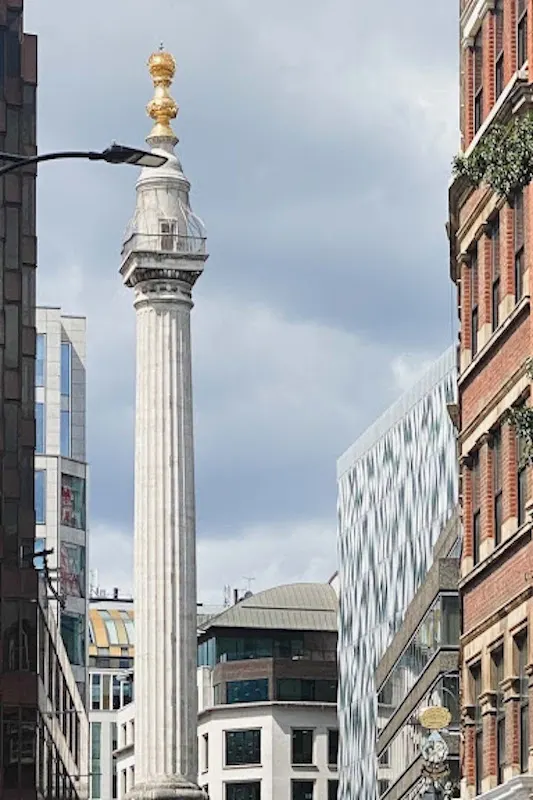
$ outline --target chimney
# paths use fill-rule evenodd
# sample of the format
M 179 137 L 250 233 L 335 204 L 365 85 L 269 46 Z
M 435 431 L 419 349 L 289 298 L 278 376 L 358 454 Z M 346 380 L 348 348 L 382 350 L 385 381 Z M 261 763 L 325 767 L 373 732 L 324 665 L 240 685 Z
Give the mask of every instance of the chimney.
M 238 593 L 238 589 L 234 589 L 234 604 L 237 604 L 239 601 Z
M 113 590 L 113 599 L 118 600 L 119 594 L 119 590 L 116 586 Z

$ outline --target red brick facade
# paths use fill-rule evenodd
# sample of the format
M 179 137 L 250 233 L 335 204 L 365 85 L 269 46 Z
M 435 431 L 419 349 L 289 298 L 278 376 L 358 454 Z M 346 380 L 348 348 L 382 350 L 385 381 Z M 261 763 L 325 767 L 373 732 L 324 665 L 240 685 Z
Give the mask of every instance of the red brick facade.
M 463 606 L 462 665 L 464 717 L 462 797 L 473 797 L 527 770 L 533 771 L 533 688 L 528 688 L 527 672 L 533 672 L 533 547 L 531 509 L 533 501 L 532 468 L 522 469 L 515 430 L 508 420 L 507 411 L 518 403 L 533 404 L 527 360 L 533 356 L 533 327 L 531 321 L 530 292 L 533 287 L 533 186 L 510 198 L 496 198 L 485 185 L 475 190 L 463 179 L 456 179 L 450 190 L 450 270 L 457 287 L 460 328 L 459 369 L 459 445 L 461 464 L 461 497 L 464 537 L 461 587 Z M 532 109 L 533 98 L 524 69 L 517 73 L 520 53 L 525 54 L 520 39 L 527 15 L 528 31 L 525 55 L 533 65 L 533 0 L 500 0 L 483 4 L 480 17 L 473 19 L 474 7 L 480 10 L 480 3 L 461 2 L 462 77 L 462 139 L 465 149 L 481 141 L 492 120 L 506 122 L 517 109 Z M 498 663 L 503 670 L 496 684 L 492 662 L 495 649 L 504 654 Z M 529 734 L 524 731 L 524 716 L 530 715 Z M 498 723 L 505 734 L 498 747 Z M 477 754 L 476 743 L 482 741 L 482 755 Z

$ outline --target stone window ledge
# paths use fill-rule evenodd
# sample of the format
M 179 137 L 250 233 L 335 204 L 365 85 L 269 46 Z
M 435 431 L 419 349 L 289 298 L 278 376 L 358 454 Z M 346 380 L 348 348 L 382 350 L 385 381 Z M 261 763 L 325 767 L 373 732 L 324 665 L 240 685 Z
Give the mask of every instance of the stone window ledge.
M 529 800 L 533 791 L 533 775 L 521 775 L 513 778 L 505 783 L 477 796 L 485 800 Z

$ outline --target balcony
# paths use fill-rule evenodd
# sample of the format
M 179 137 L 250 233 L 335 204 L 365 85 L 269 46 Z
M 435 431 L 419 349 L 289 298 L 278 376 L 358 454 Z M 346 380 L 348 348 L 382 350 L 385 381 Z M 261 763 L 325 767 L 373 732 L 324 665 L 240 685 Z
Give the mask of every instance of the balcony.
M 206 238 L 202 237 L 169 233 L 152 234 L 134 233 L 124 242 L 121 254 L 123 264 L 132 253 L 188 256 L 201 257 L 206 255 Z

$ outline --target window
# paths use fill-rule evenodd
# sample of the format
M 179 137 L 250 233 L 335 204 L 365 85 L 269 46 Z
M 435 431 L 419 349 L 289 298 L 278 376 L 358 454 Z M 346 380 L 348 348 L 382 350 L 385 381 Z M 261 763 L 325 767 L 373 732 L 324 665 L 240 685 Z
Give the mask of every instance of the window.
M 257 729 L 255 730 L 237 730 L 225 732 L 226 746 L 226 765 L 231 766 L 249 764 L 261 764 L 261 731 Z
M 282 701 L 293 702 L 311 702 L 336 703 L 337 699 L 337 681 L 305 679 L 291 679 L 287 678 L 277 680 L 277 699 Z
M 60 454 L 65 457 L 71 457 L 71 418 L 70 411 L 68 410 L 61 409 L 60 414 Z
M 268 686 L 268 678 L 260 679 L 237 681 L 229 681 L 226 685 L 226 700 L 227 704 L 268 701 L 269 697 Z
M 460 611 L 459 598 L 457 594 L 443 594 L 441 600 L 442 600 L 441 635 L 441 641 L 443 645 L 457 646 L 459 641 L 460 633 Z
M 35 520 L 36 524 L 45 524 L 46 520 L 46 472 L 43 470 L 35 470 Z
M 478 304 L 479 284 L 478 255 L 477 244 L 471 252 L 471 268 L 470 272 L 471 284 L 471 348 L 472 358 L 476 355 L 478 348 Z
M 45 538 L 39 538 L 41 537 L 35 539 L 34 553 L 36 557 L 34 558 L 33 563 L 36 570 L 44 570 L 44 556 L 40 555 L 46 550 L 46 542 Z
M 380 797 L 385 794 L 388 790 L 390 785 L 390 781 L 387 779 L 382 779 L 378 781 L 378 794 Z
M 252 782 L 226 783 L 226 800 L 260 800 L 261 796 L 260 786 L 261 785 L 259 781 Z
M 60 385 L 61 395 L 64 397 L 70 397 L 71 393 L 71 342 L 61 342 L 61 349 L 60 380 Z
M 338 792 L 338 780 L 328 780 L 328 800 L 337 800 Z
M 60 381 L 61 397 L 60 424 L 60 452 L 62 456 L 71 457 L 71 385 L 72 367 L 71 346 L 70 342 L 61 342 L 61 349 Z
M 473 47 L 474 73 L 474 131 L 476 134 L 483 122 L 483 53 L 482 40 L 483 32 L 481 28 L 475 37 Z
M 527 0 L 516 0 L 516 16 L 517 24 L 516 35 L 517 57 L 517 69 L 520 69 L 526 61 L 528 56 L 527 51 Z
M 292 729 L 292 736 L 291 747 L 292 755 L 292 764 L 313 764 L 313 729 Z
M 495 25 L 495 56 L 494 60 L 495 64 L 495 100 L 501 95 L 504 85 L 504 46 L 503 42 L 504 22 L 504 11 L 503 0 L 496 0 L 494 9 Z
M 492 281 L 491 304 L 491 311 L 492 331 L 495 331 L 499 323 L 500 286 L 500 276 L 501 272 L 500 265 L 500 221 L 498 215 L 491 225 L 491 259 Z
M 379 756 L 379 758 L 378 762 L 379 766 L 389 766 L 390 764 L 390 752 L 388 748 Z
M 515 194 L 513 202 L 514 238 L 514 254 L 515 299 L 518 303 L 524 293 L 524 273 L 525 265 L 524 242 L 524 194 L 522 190 Z
M 101 768 L 100 764 L 101 752 L 101 722 L 93 722 L 90 724 L 91 738 L 91 797 L 95 800 L 101 799 Z
M 526 455 L 526 443 L 524 437 L 519 435 L 515 434 L 516 446 L 517 487 L 517 508 L 518 526 L 521 526 L 526 521 L 526 507 L 528 496 L 528 488 L 527 484 L 528 476 L 528 471 Z
M 69 660 L 73 665 L 85 665 L 85 630 L 84 617 L 77 614 L 68 614 L 62 613 L 60 626 L 61 630 L 61 634 Z
M 479 450 L 473 454 L 471 470 L 472 526 L 473 560 L 476 565 L 480 559 L 481 518 L 481 498 L 480 475 L 480 467 Z
M 176 224 L 175 220 L 160 220 L 161 246 L 161 250 L 166 251 L 173 251 L 174 249 L 176 230 Z
M 101 676 L 98 674 L 91 674 L 91 710 L 100 710 L 101 704 L 100 689 L 101 691 Z
M 63 542 L 62 541 L 60 549 L 60 576 L 61 592 L 65 596 L 84 598 L 86 594 L 85 577 L 85 548 L 79 545 Z
M 308 781 L 292 780 L 292 800 L 313 800 L 314 792 L 314 781 Z
M 36 426 L 36 435 L 35 452 L 38 454 L 44 454 L 45 450 L 46 435 L 45 428 L 45 404 L 41 402 L 35 402 Z
M 505 713 L 504 696 L 502 687 L 502 683 L 504 679 L 504 658 L 503 647 L 499 647 L 492 655 L 492 688 L 495 693 L 496 699 L 496 752 L 497 780 L 498 784 L 503 783 L 505 762 Z
M 114 710 L 120 709 L 121 705 L 120 701 L 121 697 L 121 682 L 118 676 L 114 675 L 112 681 L 112 706 Z
M 475 767 L 476 795 L 481 794 L 482 787 L 483 765 L 483 723 L 481 713 L 481 706 L 480 697 L 482 692 L 481 675 L 481 663 L 477 663 L 470 668 L 471 698 L 472 704 L 475 708 L 474 718 L 475 724 Z
M 205 735 L 204 733 L 202 738 L 203 748 L 203 771 L 208 771 L 209 767 L 209 737 L 207 732 Z
M 61 479 L 61 524 L 78 529 L 85 529 L 85 483 L 84 479 L 70 475 L 62 474 Z
M 493 504 L 494 545 L 497 546 L 501 543 L 502 537 L 503 509 L 502 458 L 502 448 L 501 429 L 499 428 L 493 432 L 492 439 L 492 460 Z
M 520 771 L 525 774 L 528 770 L 529 748 L 529 711 L 528 678 L 526 670 L 528 662 L 528 638 L 527 631 L 523 631 L 515 638 L 516 660 L 516 666 L 519 679 L 519 721 L 520 743 Z
M 328 765 L 336 765 L 338 762 L 338 753 L 339 737 L 339 733 L 338 729 L 330 729 L 328 732 Z
M 35 383 L 36 387 L 45 387 L 46 357 L 46 338 L 44 334 L 37 334 L 36 341 L 36 351 L 35 374 Z

